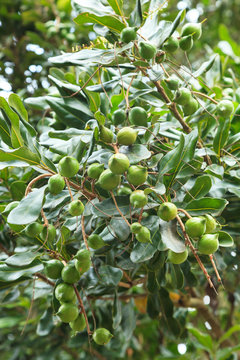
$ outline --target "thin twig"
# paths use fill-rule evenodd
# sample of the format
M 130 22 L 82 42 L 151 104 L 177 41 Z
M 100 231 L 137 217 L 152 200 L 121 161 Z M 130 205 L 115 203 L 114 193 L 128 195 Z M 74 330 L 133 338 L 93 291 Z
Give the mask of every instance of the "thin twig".
M 25 195 L 26 197 L 31 190 L 33 184 L 39 180 L 46 177 L 50 177 L 53 175 L 50 173 L 46 173 L 48 174 L 42 174 L 38 176 L 32 180 L 30 182 L 27 187 L 25 191 Z
M 76 295 L 81 309 L 83 313 L 85 319 L 88 335 L 88 336 L 91 335 L 91 331 L 89 325 L 89 324 L 87 316 L 82 300 L 80 295 L 77 289 L 76 285 L 73 285 L 75 292 Z
M 116 199 L 112 191 L 110 191 L 110 193 L 112 197 L 117 210 L 121 216 L 130 228 L 130 226 L 131 226 L 129 222 L 123 214 L 119 207 L 118 206 Z
M 180 217 L 177 214 L 176 218 L 181 228 L 185 238 L 186 242 L 186 243 L 190 248 L 197 261 L 205 276 L 206 277 L 209 284 L 211 288 L 213 288 L 216 293 L 218 293 L 217 292 L 206 269 L 198 255 L 195 248 L 194 247 L 191 242 L 185 230 L 184 224 L 183 223 Z
M 178 208 L 178 212 L 179 211 L 183 213 L 190 219 L 192 218 L 190 214 L 185 210 L 180 208 Z
M 84 215 L 82 215 L 81 218 L 81 224 L 82 232 L 84 243 L 88 251 L 90 251 L 90 249 L 88 245 L 87 239 L 85 231 L 84 220 Z

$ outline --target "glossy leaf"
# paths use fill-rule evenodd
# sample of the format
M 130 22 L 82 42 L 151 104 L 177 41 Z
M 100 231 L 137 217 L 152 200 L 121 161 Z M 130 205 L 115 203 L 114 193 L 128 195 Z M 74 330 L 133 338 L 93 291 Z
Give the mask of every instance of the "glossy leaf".
M 193 199 L 197 199 L 202 197 L 206 195 L 210 190 L 212 186 L 212 184 L 211 177 L 207 175 L 204 175 L 197 178 L 193 186 L 186 194 L 184 198 L 184 202 L 188 202 L 192 200 Z
M 36 221 L 40 214 L 43 205 L 44 197 L 46 186 L 44 186 L 38 189 L 35 189 L 31 192 L 20 202 L 18 206 L 11 211 L 8 216 L 7 221 L 12 224 L 20 224 L 18 225 L 28 224 L 33 222 Z
M 202 198 L 197 200 L 193 200 L 187 204 L 188 205 L 184 208 L 192 215 L 203 215 L 206 213 L 210 213 L 216 215 L 221 213 L 228 203 L 228 201 L 224 199 L 205 197 L 207 198 Z

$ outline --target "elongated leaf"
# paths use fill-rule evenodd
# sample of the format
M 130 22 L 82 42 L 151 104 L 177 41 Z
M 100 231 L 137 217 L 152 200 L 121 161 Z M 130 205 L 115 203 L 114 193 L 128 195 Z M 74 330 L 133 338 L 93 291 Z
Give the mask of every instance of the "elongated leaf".
M 117 65 L 116 58 L 117 56 L 126 50 L 130 49 L 132 46 L 131 42 L 130 44 L 127 44 L 120 48 L 110 49 L 98 49 L 94 48 L 92 49 L 84 49 L 78 52 L 74 53 L 68 53 L 47 59 L 53 64 L 58 65 L 89 65 L 93 64 L 94 65 L 98 64 L 107 65 L 113 63 Z M 126 64 L 125 67 L 135 69 L 135 67 L 128 64 Z M 121 60 L 118 56 L 118 64 L 121 64 Z M 125 60 L 122 59 L 123 62 L 127 62 L 125 58 Z M 41 102 L 43 100 L 40 98 Z
M 210 190 L 212 186 L 212 184 L 211 177 L 207 175 L 204 175 L 197 178 L 194 185 L 193 186 L 184 197 L 184 202 L 188 202 L 192 200 L 193 198 L 197 199 L 202 197 L 206 195 Z
M 184 278 L 183 273 L 179 265 L 171 264 L 170 263 L 171 275 L 171 282 L 174 288 L 179 289 L 181 289 L 183 287 L 184 283 Z
M 179 162 L 182 156 L 182 154 L 185 142 L 183 136 L 181 136 L 180 141 L 177 147 L 174 149 L 170 151 L 160 160 L 158 174 L 158 181 L 160 180 L 161 176 L 168 172 L 170 170 L 176 167 L 176 166 Z
M 130 19 L 130 25 L 133 26 L 140 26 L 142 23 L 143 19 L 142 15 L 141 0 L 136 0 L 136 3 L 134 8 L 131 14 Z
M 111 30 L 113 30 L 119 33 L 125 28 L 125 26 L 119 19 L 114 16 L 108 15 L 98 16 L 94 14 L 87 12 L 83 13 L 82 13 L 75 18 L 74 17 L 74 22 L 79 25 L 87 23 L 95 23 L 104 26 L 108 27 Z
M 219 343 L 221 343 L 227 339 L 235 332 L 240 332 L 240 325 L 238 324 L 233 326 L 229 329 L 228 328 L 228 332 L 227 330 L 224 335 L 219 339 Z
M 28 148 L 24 147 L 21 147 L 15 150 L 9 150 L 1 149 L 0 147 L 0 161 L 13 161 L 20 160 L 25 162 L 31 165 L 39 165 L 40 161 L 40 160 L 39 156 L 35 153 L 31 152 Z
M 50 307 L 46 310 L 45 310 L 43 314 L 39 320 L 36 332 L 38 336 L 45 336 L 49 334 L 54 326 L 52 315 L 53 315 L 53 311 L 52 307 Z
M 0 281 L 9 282 L 14 281 L 22 277 L 31 277 L 35 273 L 43 270 L 43 264 L 39 263 L 39 261 L 36 261 L 31 264 L 20 269 L 20 268 L 9 266 L 5 264 L 4 263 L 0 264 Z
M 22 137 L 20 133 L 19 122 L 19 118 L 17 114 L 12 110 L 5 99 L 6 98 L 0 97 L 0 108 L 5 111 L 4 112 L 10 121 L 11 123 L 11 139 L 12 145 L 15 149 L 24 145 Z
M 10 130 L 8 126 L 8 125 L 4 119 L 0 115 L 0 137 L 4 143 L 11 147 L 12 146 Z
M 14 108 L 21 117 L 24 120 L 28 122 L 28 115 L 27 111 L 24 106 L 22 101 L 18 95 L 13 93 L 9 95 L 8 101 L 10 106 Z
M 212 340 L 211 336 L 207 334 L 205 334 L 201 332 L 197 329 L 190 326 L 188 326 L 188 330 L 191 334 L 195 336 L 199 343 L 204 347 L 209 350 L 212 350 L 213 347 Z
M 177 253 L 181 253 L 182 252 L 186 249 L 185 245 L 183 241 L 180 237 L 177 232 L 177 222 L 175 221 L 165 222 L 167 221 L 160 220 L 161 236 L 163 242 L 167 248 Z
M 161 46 L 174 32 L 179 25 L 181 21 L 182 21 L 184 17 L 186 12 L 185 10 L 181 10 L 178 14 L 177 16 L 171 24 L 168 24 L 168 22 L 166 22 L 167 24 L 165 25 L 168 25 L 164 27 L 164 31 L 162 32 L 157 44 L 157 45 L 161 47 Z
M 174 168 L 173 169 L 173 174 L 170 176 L 166 177 L 164 183 L 169 189 L 172 185 L 178 173 L 185 164 L 186 162 L 190 162 L 193 158 L 198 138 L 198 133 L 197 129 L 195 129 L 189 134 L 184 136 L 184 147 L 180 157 L 179 158 Z
M 219 119 L 219 124 L 217 130 L 217 132 L 214 138 L 213 144 L 213 148 L 215 152 L 220 156 L 221 150 L 224 146 L 227 140 L 229 135 L 230 123 L 230 118 L 225 119 L 225 118 L 223 119 Z
M 47 185 L 37 189 L 35 189 L 31 192 L 20 202 L 18 206 L 11 211 L 8 216 L 7 221 L 11 224 L 20 224 L 18 225 L 28 224 L 32 222 L 36 221 L 40 214 L 41 209 L 42 209 L 44 197 L 44 193 Z
M 89 1 L 83 0 L 73 0 L 72 3 L 74 7 L 78 13 L 87 12 L 94 13 L 92 14 L 98 15 L 107 14 L 111 14 L 112 12 L 112 8 L 109 6 L 107 6 L 103 5 L 102 1 L 96 0 L 87 0 Z
M 118 295 L 116 291 L 115 293 L 113 307 L 113 328 L 116 329 L 119 325 L 121 323 L 122 317 L 122 312 L 121 303 L 118 297 Z
M 203 214 L 208 213 L 215 214 L 216 215 L 221 213 L 228 203 L 228 201 L 224 199 L 214 198 L 210 198 L 206 197 L 201 199 L 191 201 L 185 208 L 191 215 L 205 215 Z
M 29 265 L 39 256 L 39 253 L 33 252 L 20 252 L 22 253 L 18 253 L 8 258 L 5 262 L 7 265 L 12 266 L 20 267 L 24 266 Z
M 217 54 L 215 54 L 211 56 L 209 60 L 203 63 L 202 64 L 198 70 L 193 73 L 193 77 L 197 77 L 200 76 L 209 70 L 210 70 L 214 63 L 217 57 L 219 57 L 219 55 Z
M 164 315 L 166 318 L 171 317 L 172 317 L 173 313 L 173 304 L 169 297 L 169 292 L 162 287 L 159 289 L 159 293 L 158 293 L 161 310 L 161 311 Z
M 121 0 L 107 0 L 107 1 L 111 7 L 112 7 L 116 14 L 121 15 L 123 15 L 122 11 L 123 1 Z

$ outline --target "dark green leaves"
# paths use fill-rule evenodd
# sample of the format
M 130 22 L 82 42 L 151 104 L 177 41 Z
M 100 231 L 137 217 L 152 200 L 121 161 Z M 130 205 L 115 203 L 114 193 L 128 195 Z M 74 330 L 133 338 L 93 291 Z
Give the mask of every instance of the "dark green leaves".
M 6 260 L 5 263 L 10 266 L 15 266 L 20 267 L 30 265 L 39 255 L 38 253 L 34 252 L 20 252 L 22 253 L 17 253 Z
M 181 136 L 180 141 L 177 147 L 174 149 L 168 152 L 160 161 L 158 173 L 158 180 L 166 173 L 173 168 L 177 167 L 181 158 L 182 153 L 184 146 L 185 141 L 183 136 Z
M 12 210 L 8 216 L 8 217 L 7 221 L 12 224 L 20 224 L 18 225 L 28 224 L 32 222 L 36 221 L 40 214 L 43 204 L 44 194 L 46 187 L 47 186 L 44 186 L 38 189 L 35 189 L 24 198 L 15 209 Z
M 220 214 L 228 203 L 228 201 L 224 199 L 206 197 L 208 198 L 202 198 L 197 200 L 193 200 L 189 203 L 187 205 L 185 208 L 191 215 L 203 215 L 206 213 L 214 214 L 215 215 Z
M 138 163 L 143 160 L 147 159 L 151 156 L 151 152 L 143 145 L 137 144 L 135 144 L 131 146 L 121 146 L 120 149 L 120 153 L 122 153 L 126 155 L 129 158 L 130 164 L 134 164 Z
M 105 265 L 100 267 L 99 272 L 100 283 L 102 283 L 107 286 L 117 286 L 122 277 L 123 273 L 122 270 L 119 269 L 108 265 Z
M 184 201 L 187 202 L 191 201 L 192 199 L 196 199 L 200 198 L 204 196 L 210 191 L 212 184 L 211 177 L 207 175 L 204 175 L 197 178 L 193 186 L 187 193 L 184 198 Z
M 24 147 L 21 147 L 15 150 L 7 150 L 0 148 L 0 161 L 5 161 L 20 160 L 25 162 L 29 164 L 30 165 L 39 165 L 40 161 L 40 160 L 39 156 L 35 153 L 31 152 L 28 148 Z
M 4 263 L 0 264 L 0 281 L 9 282 L 17 280 L 22 277 L 26 277 L 31 278 L 34 273 L 38 272 L 43 270 L 43 265 L 37 261 L 33 262 L 29 265 L 23 266 L 20 268 L 12 266 L 8 266 L 8 265 Z
M 173 221 L 168 222 L 161 220 L 160 219 L 161 237 L 163 242 L 167 248 L 177 253 L 179 253 L 185 251 L 185 246 L 184 242 L 180 237 L 177 232 L 177 222 L 173 220 Z

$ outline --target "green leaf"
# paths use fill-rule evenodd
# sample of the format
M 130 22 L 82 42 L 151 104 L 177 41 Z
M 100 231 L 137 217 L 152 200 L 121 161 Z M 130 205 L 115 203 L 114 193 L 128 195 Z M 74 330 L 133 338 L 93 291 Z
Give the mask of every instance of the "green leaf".
M 206 349 L 211 351 L 213 349 L 213 345 L 211 336 L 207 334 L 205 334 L 201 332 L 197 329 L 192 327 L 189 324 L 188 329 L 188 331 L 193 335 L 194 335 L 200 344 Z
M 104 26 L 108 27 L 111 30 L 115 31 L 119 33 L 125 28 L 125 26 L 119 19 L 112 15 L 113 16 L 109 15 L 98 16 L 94 14 L 87 12 L 79 14 L 75 19 L 74 17 L 74 22 L 79 25 L 87 23 L 95 23 Z
M 219 55 L 217 54 L 215 54 L 211 56 L 210 59 L 205 62 L 203 62 L 199 69 L 193 73 L 193 77 L 198 77 L 202 75 L 208 71 L 209 70 L 210 70 L 214 63 L 217 57 L 219 57 Z
M 139 243 L 135 244 L 131 253 L 130 258 L 132 262 L 137 263 L 143 262 L 148 260 L 151 259 L 157 250 L 157 247 L 149 243 L 143 243 L 137 242 Z
M 219 242 L 219 246 L 225 247 L 229 247 L 233 246 L 234 242 L 232 237 L 227 233 L 227 232 L 221 231 L 218 232 L 219 236 L 218 238 Z
M 212 186 L 212 184 L 211 177 L 207 175 L 204 175 L 197 178 L 194 185 L 193 186 L 187 193 L 184 198 L 183 202 L 188 202 L 192 200 L 193 198 L 197 199 L 202 197 L 206 195 L 210 190 Z
M 12 266 L 20 267 L 24 266 L 29 265 L 40 255 L 39 253 L 27 251 L 27 252 L 16 253 L 16 254 L 8 258 L 5 262 L 7 265 Z
M 158 174 L 158 182 L 162 176 L 170 170 L 178 166 L 179 162 L 180 163 L 185 141 L 184 138 L 184 136 L 181 136 L 178 146 L 174 149 L 170 151 L 160 160 Z
M 0 170 L 1 170 L 8 167 L 17 167 L 15 168 L 19 167 L 21 168 L 23 167 L 27 167 L 29 166 L 26 162 L 14 160 L 10 161 L 1 161 L 0 164 Z
M 0 319 L 0 329 L 8 328 L 12 328 L 20 323 L 23 319 L 21 317 L 17 316 L 6 316 Z
M 22 181 L 13 181 L 10 186 L 10 190 L 13 200 L 18 200 L 18 201 L 22 199 L 25 193 L 26 187 L 26 183 Z
M 33 189 L 33 191 L 28 194 L 19 204 L 19 205 L 10 212 L 7 219 L 7 222 L 11 224 L 17 224 L 22 225 L 31 223 L 37 220 L 40 214 L 43 205 L 44 195 L 46 188 L 47 185 L 44 186 L 38 189 Z
M 11 139 L 12 145 L 15 149 L 16 148 L 23 146 L 24 144 L 22 137 L 20 133 L 19 122 L 19 118 L 17 114 L 12 110 L 5 99 L 6 98 L 0 97 L 0 108 L 4 111 L 3 114 L 7 114 L 6 115 L 9 119 L 11 123 Z
M 217 215 L 221 213 L 228 203 L 228 201 L 224 199 L 216 198 L 211 198 L 208 197 L 200 199 L 189 202 L 185 208 L 191 215 L 204 215 L 205 213 L 209 213 Z
M 123 275 L 123 273 L 121 269 L 108 265 L 104 265 L 100 267 L 98 272 L 99 276 L 99 280 L 101 284 L 102 283 L 107 286 L 117 286 Z
M 31 165 L 38 165 L 40 164 L 40 160 L 39 156 L 35 153 L 31 152 L 28 148 L 24 147 L 21 147 L 15 150 L 7 150 L 0 148 L 0 161 L 5 161 L 20 160 L 25 162 Z
M 173 220 L 173 221 L 168 222 L 161 220 L 160 221 L 161 237 L 163 242 L 167 248 L 177 253 L 179 253 L 184 252 L 186 248 L 184 243 L 182 239 L 180 237 L 177 232 L 177 222 Z
M 221 118 L 220 120 L 219 118 L 219 123 L 217 129 L 216 135 L 214 136 L 213 147 L 214 151 L 220 156 L 221 151 L 225 144 L 229 136 L 229 131 L 231 123 L 230 122 L 230 118 L 224 119 L 226 118 Z
M 163 27 L 164 31 L 159 35 L 161 35 L 158 41 L 158 45 L 161 47 L 161 46 L 174 32 L 179 25 L 182 20 L 183 20 L 185 16 L 186 11 L 185 9 L 180 11 L 172 23 L 166 22 L 165 26 Z
M 27 111 L 24 106 L 22 101 L 18 95 L 11 93 L 8 99 L 9 105 L 14 108 L 21 117 L 21 118 L 27 122 L 28 122 L 28 115 Z
M 113 307 L 113 311 L 112 315 L 113 319 L 113 329 L 115 329 L 120 325 L 122 318 L 122 312 L 121 303 L 118 297 L 118 295 L 116 291 L 115 293 Z
M 121 146 L 119 150 L 119 152 L 124 154 L 129 158 L 130 164 L 136 164 L 143 160 L 147 159 L 151 157 L 151 152 L 143 145 L 139 144 L 135 144 L 131 146 Z
M 121 15 L 119 16 L 123 16 L 122 10 L 123 2 L 122 0 L 107 0 L 107 1 L 111 7 L 112 7 L 116 14 Z
M 136 0 L 136 3 L 134 8 L 131 14 L 129 21 L 131 26 L 139 26 L 141 25 L 143 20 L 141 4 L 141 0 Z
M 11 147 L 12 146 L 10 130 L 6 121 L 0 115 L 0 137 L 4 143 Z
M 183 273 L 179 265 L 171 264 L 170 262 L 171 283 L 173 287 L 173 288 L 180 289 L 183 287 L 184 283 L 184 278 Z
M 221 336 L 218 342 L 220 343 L 218 344 L 220 344 L 230 337 L 233 333 L 238 332 L 240 332 L 240 325 L 236 324 L 238 325 L 235 325 L 229 328 L 224 334 L 224 335 Z
M 240 345 L 235 345 L 237 346 L 229 347 L 222 349 L 217 350 L 216 354 L 217 360 L 229 360 L 230 355 L 235 355 L 240 349 Z
M 159 300 L 162 314 L 167 318 L 172 317 L 173 313 L 173 304 L 169 297 L 169 292 L 162 287 L 159 290 L 158 297 L 159 295 Z
M 43 270 L 43 264 L 39 263 L 39 261 L 35 261 L 29 265 L 24 267 L 25 268 L 20 268 L 9 266 L 3 263 L 0 263 L 0 281 L 9 282 L 14 281 L 22 277 L 26 277 L 31 278 L 34 273 L 38 272 Z
M 205 170 L 205 172 L 210 174 L 222 180 L 223 179 L 224 171 L 224 167 L 216 164 L 212 164 L 208 166 L 207 166 Z
M 116 216 L 120 216 L 118 211 L 112 199 L 110 198 L 108 199 L 103 201 L 99 203 L 95 203 L 94 207 L 92 207 L 92 213 L 97 216 L 101 217 Z M 130 214 L 129 213 L 129 205 L 130 207 L 129 197 L 125 196 L 116 196 L 116 200 L 119 208 L 123 214 L 124 215 Z
M 45 336 L 49 334 L 53 328 L 54 326 L 53 319 L 52 314 L 53 316 L 53 311 L 52 307 L 49 307 L 49 308 L 45 310 L 43 314 L 39 320 L 36 331 L 37 335 L 41 336 Z

